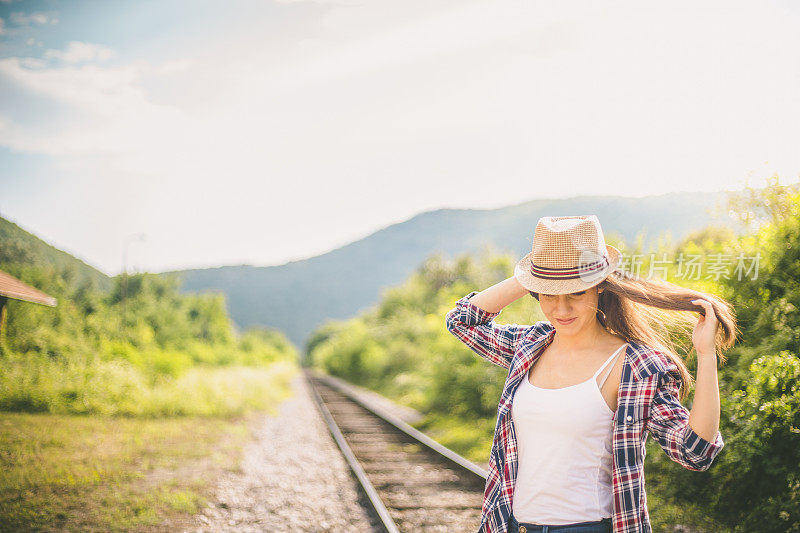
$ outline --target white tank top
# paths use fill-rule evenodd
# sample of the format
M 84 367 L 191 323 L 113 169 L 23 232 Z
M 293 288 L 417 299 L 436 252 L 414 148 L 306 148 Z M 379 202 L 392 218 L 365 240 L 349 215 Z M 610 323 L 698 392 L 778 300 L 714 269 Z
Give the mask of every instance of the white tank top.
M 600 385 L 605 382 L 613 366 L 611 362 L 627 343 L 616 350 L 589 379 L 576 385 L 555 389 L 540 388 L 531 384 L 527 373 L 516 390 L 512 403 L 512 418 L 517 438 L 518 452 L 518 470 L 512 502 L 512 513 L 519 522 L 555 525 L 598 520 L 612 515 L 612 437 L 614 413 L 606 402 L 596 381 L 602 370 L 606 369 Z

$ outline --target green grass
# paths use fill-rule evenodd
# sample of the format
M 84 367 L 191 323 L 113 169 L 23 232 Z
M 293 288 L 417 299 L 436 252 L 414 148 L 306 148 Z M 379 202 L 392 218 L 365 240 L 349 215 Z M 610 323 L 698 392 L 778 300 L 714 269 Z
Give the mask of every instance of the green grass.
M 491 448 L 495 420 L 491 419 L 476 418 L 469 420 L 462 420 L 452 417 L 433 414 L 428 414 L 421 422 L 417 423 L 415 427 L 446 447 L 454 451 L 469 460 L 485 468 L 488 461 Z
M 236 416 L 271 404 L 281 389 L 288 387 L 289 378 L 297 371 L 297 363 L 282 360 L 263 367 L 234 366 L 226 367 L 191 367 L 178 377 L 166 375 L 150 381 L 139 369 L 124 361 L 97 361 L 81 364 L 16 357 L 0 361 L 0 411 L 13 412 L 39 412 L 57 414 L 92 414 L 112 416 L 130 416 L 153 417 L 185 415 L 212 416 Z
M 15 413 L 0 413 L 0 531 L 114 531 L 179 529 L 191 523 L 191 516 L 203 506 L 218 475 L 226 470 L 237 470 L 242 446 L 250 436 L 249 427 L 258 411 L 246 411 L 232 416 L 188 416 L 157 418 Z M 274 407 L 289 394 L 288 381 L 273 379 L 262 384 L 270 391 L 258 395 L 260 408 Z M 230 400 L 239 406 L 241 400 L 226 382 L 220 394 L 227 388 L 235 398 Z

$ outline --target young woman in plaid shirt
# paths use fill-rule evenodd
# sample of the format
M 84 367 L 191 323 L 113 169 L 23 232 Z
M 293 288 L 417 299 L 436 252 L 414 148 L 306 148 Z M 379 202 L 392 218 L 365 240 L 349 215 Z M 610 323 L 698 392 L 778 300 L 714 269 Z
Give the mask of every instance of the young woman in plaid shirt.
M 604 533 L 650 532 L 643 468 L 646 436 L 650 433 L 672 460 L 691 470 L 706 470 L 724 445 L 719 429 L 720 407 L 717 373 L 717 349 L 729 348 L 735 341 L 736 327 L 731 306 L 722 299 L 656 279 L 636 278 L 617 268 L 622 257 L 617 249 L 606 244 L 596 215 L 568 217 L 543 217 L 537 225 L 532 252 L 518 262 L 514 276 L 482 291 L 474 291 L 459 299 L 446 318 L 447 329 L 477 354 L 509 370 L 500 401 L 484 496 L 480 532 L 493 533 L 563 532 Z M 532 325 L 498 325 L 492 320 L 510 303 L 528 294 L 537 299 L 547 320 Z M 674 327 L 693 330 L 690 338 L 697 355 L 697 376 L 692 411 L 682 405 L 692 378 L 668 334 Z M 700 312 L 699 320 L 676 313 L 669 315 L 657 310 Z

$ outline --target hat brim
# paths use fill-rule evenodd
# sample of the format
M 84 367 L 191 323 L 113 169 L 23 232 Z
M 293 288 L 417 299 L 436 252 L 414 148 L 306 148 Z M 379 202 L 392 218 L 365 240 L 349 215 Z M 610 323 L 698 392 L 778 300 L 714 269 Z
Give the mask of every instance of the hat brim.
M 531 260 L 533 252 L 529 253 L 519 260 L 515 267 L 514 276 L 521 285 L 531 292 L 549 294 L 565 294 L 582 291 L 600 284 L 619 266 L 622 256 L 621 252 L 613 246 L 606 244 L 609 264 L 604 269 L 588 274 L 581 274 L 578 278 L 558 280 L 546 279 L 534 276 L 531 271 Z

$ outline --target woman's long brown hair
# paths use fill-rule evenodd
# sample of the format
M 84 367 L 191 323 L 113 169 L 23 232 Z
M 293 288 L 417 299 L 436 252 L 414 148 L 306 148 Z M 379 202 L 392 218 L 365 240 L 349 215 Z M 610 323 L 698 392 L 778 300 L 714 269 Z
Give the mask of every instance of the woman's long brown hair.
M 705 308 L 690 301 L 703 298 L 711 303 L 720 325 L 717 331 L 715 349 L 718 359 L 725 363 L 726 359 L 722 351 L 732 347 L 739 332 L 732 306 L 722 298 L 715 295 L 686 288 L 658 278 L 648 279 L 639 277 L 618 269 L 597 286 L 605 289 L 599 296 L 598 302 L 597 319 L 609 332 L 621 336 L 627 341 L 642 343 L 660 351 L 669 357 L 677 366 L 681 375 L 680 399 L 684 400 L 688 394 L 688 387 L 694 381 L 682 357 L 678 355 L 679 350 L 689 355 L 693 349 L 691 337 L 697 318 L 694 312 L 705 314 Z M 694 313 L 676 313 L 676 311 L 689 311 Z M 531 293 L 537 300 L 539 295 Z

